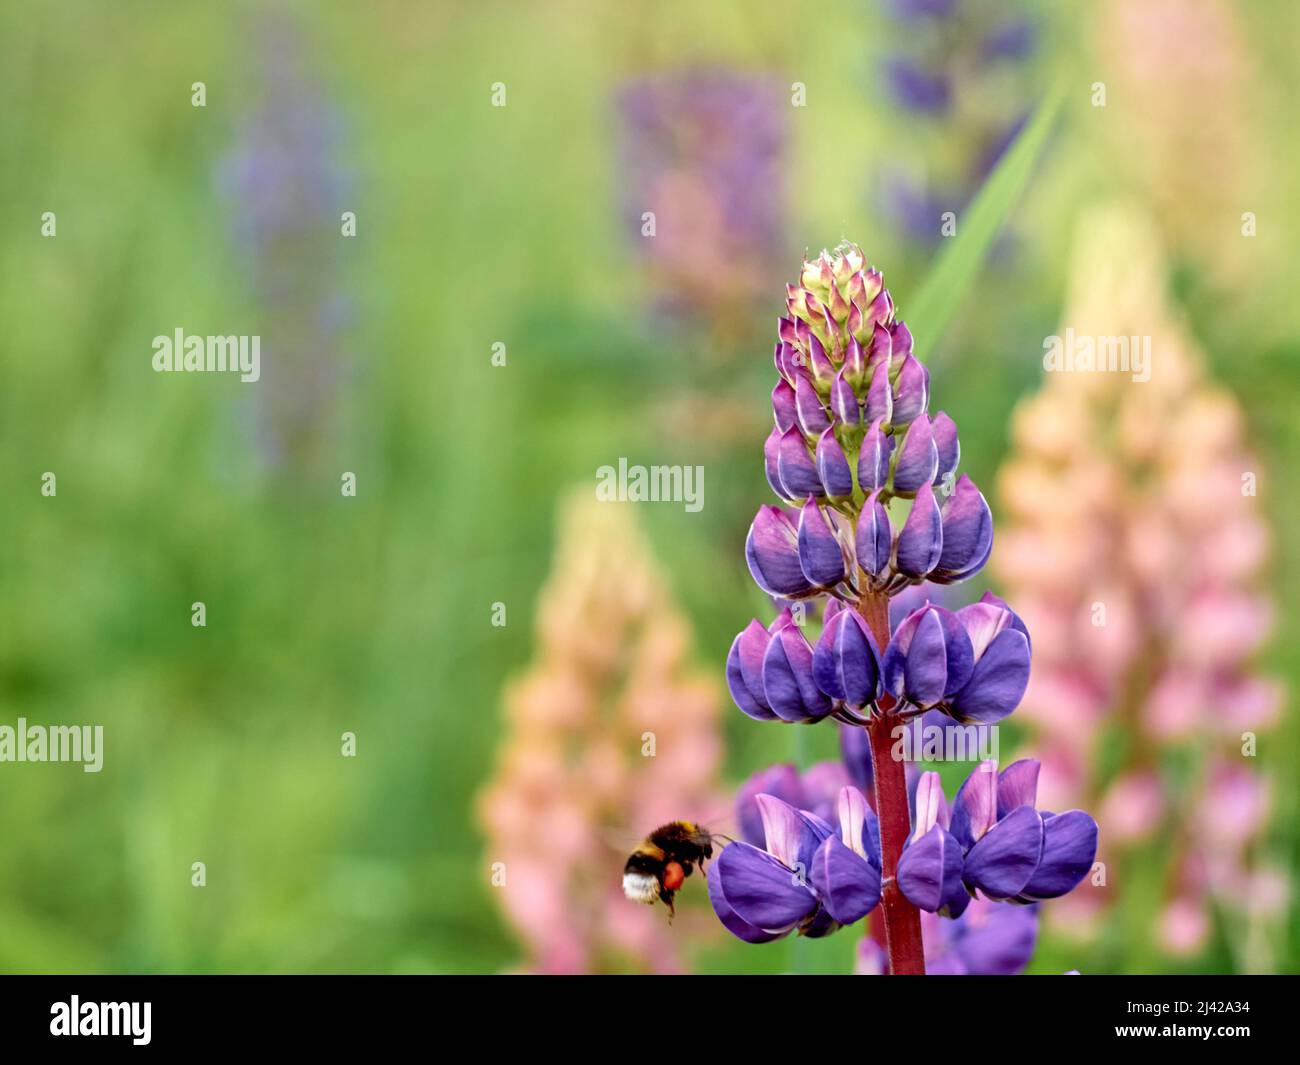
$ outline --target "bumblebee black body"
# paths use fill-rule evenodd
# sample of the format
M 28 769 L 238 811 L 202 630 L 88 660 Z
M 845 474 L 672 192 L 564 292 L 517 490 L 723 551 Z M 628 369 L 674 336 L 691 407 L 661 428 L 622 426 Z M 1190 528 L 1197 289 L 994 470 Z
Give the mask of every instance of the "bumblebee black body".
M 623 887 L 628 898 L 648 904 L 661 900 L 668 908 L 671 915 L 674 911 L 674 896 L 684 878 L 690 876 L 696 864 L 702 866 L 713 855 L 713 835 L 701 826 L 686 821 L 674 821 L 655 829 L 628 858 L 624 866 Z

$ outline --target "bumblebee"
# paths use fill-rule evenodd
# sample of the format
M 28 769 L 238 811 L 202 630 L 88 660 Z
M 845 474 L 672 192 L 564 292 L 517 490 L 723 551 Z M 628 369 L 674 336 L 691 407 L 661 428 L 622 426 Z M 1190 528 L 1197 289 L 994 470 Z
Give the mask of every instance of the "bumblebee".
M 623 891 L 630 900 L 652 905 L 659 900 L 667 906 L 670 916 L 674 915 L 674 896 L 697 864 L 701 867 L 712 857 L 715 835 L 701 826 L 687 821 L 674 821 L 657 828 L 634 850 L 625 863 L 623 875 Z

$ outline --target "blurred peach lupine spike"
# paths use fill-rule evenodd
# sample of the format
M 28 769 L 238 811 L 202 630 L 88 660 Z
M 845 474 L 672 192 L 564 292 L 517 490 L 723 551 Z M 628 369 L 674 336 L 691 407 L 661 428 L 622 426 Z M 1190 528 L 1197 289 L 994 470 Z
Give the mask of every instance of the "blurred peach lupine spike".
M 562 505 L 552 570 L 538 602 L 534 662 L 506 687 L 504 735 L 496 774 L 479 797 L 479 815 L 487 836 L 486 864 L 504 863 L 505 884 L 492 888 L 526 950 L 525 969 L 553 973 L 641 970 L 679 973 L 686 965 L 676 946 L 712 931 L 712 921 L 681 907 L 671 935 L 662 909 L 635 906 L 623 896 L 620 870 L 628 852 L 655 826 L 679 818 L 704 820 L 727 808 L 717 780 L 723 750 L 718 728 L 719 690 L 708 677 L 689 666 L 690 629 L 676 607 L 626 504 L 602 503 L 577 490 Z M 642 754 L 648 741 L 653 743 L 652 757 Z
M 1014 419 L 1013 448 L 998 481 L 1007 523 L 1000 529 L 991 563 L 1036 637 L 1034 668 L 1021 712 L 1051 773 L 1044 773 L 1044 805 L 1055 808 L 1078 804 L 1099 810 L 1109 894 L 1124 889 L 1116 870 L 1127 848 L 1150 840 L 1163 825 L 1176 852 L 1167 910 L 1157 924 L 1164 947 L 1172 953 L 1196 952 L 1211 934 L 1210 902 L 1252 919 L 1253 900 L 1280 893 L 1253 889 L 1268 812 L 1268 786 L 1243 748 L 1252 733 L 1275 724 L 1283 702 L 1279 684 L 1255 673 L 1250 660 L 1269 634 L 1273 607 L 1261 588 L 1270 535 L 1252 487 L 1258 468 L 1245 446 L 1244 419 L 1231 394 L 1207 378 L 1195 342 L 1165 294 L 1167 272 L 1152 223 L 1135 208 L 1111 204 L 1081 220 L 1063 326 L 1077 337 L 1150 337 L 1149 380 L 1118 372 L 1049 372 L 1040 393 L 1022 402 Z M 1103 896 L 1080 889 L 1053 912 L 1080 930 Z M 1166 771 L 1164 755 L 1176 747 L 1198 768 L 1179 786 Z M 1124 737 L 1122 763 L 1099 770 L 1102 738 L 1115 742 L 1117 729 Z
M 1119 136 L 1113 149 L 1122 155 L 1144 198 L 1158 207 L 1157 219 L 1173 248 L 1224 282 L 1239 282 L 1247 268 L 1260 270 L 1259 249 L 1240 239 L 1238 216 L 1247 206 L 1260 211 L 1261 186 L 1263 139 L 1256 116 L 1267 109 L 1262 86 L 1252 82 L 1252 57 L 1242 21 L 1246 5 L 1235 5 L 1229 0 L 1109 0 L 1094 6 L 1094 47 L 1099 77 L 1110 89 L 1108 104 L 1119 121 L 1106 124 Z M 1206 93 L 1212 94 L 1214 106 L 1206 106 Z

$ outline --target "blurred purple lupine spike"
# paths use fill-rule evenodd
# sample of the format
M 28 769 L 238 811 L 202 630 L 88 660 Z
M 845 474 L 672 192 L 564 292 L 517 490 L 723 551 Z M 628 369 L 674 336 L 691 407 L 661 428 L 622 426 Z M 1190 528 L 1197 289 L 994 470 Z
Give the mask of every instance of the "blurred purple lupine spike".
M 250 399 L 257 453 L 267 468 L 320 466 L 337 447 L 346 427 L 337 396 L 346 370 L 338 338 L 352 311 L 345 287 L 342 242 L 327 220 L 339 218 L 351 181 L 340 160 L 340 118 L 312 77 L 302 33 L 288 18 L 266 17 L 258 27 L 258 89 L 255 107 L 237 120 L 235 140 L 220 161 L 216 183 L 227 204 L 235 248 L 244 261 L 244 272 L 261 305 L 261 380 Z
M 623 212 L 632 244 L 645 259 L 657 305 L 671 318 L 684 321 L 703 320 L 719 331 L 741 331 L 754 302 L 778 276 L 778 261 L 785 244 L 787 185 L 787 117 L 778 82 L 767 76 L 699 66 L 640 77 L 625 84 L 617 100 L 622 134 Z M 656 219 L 653 239 L 648 239 L 644 229 L 647 211 Z
M 1038 33 L 1025 5 L 958 4 L 955 0 L 882 0 L 885 11 L 900 22 L 897 50 L 885 57 L 880 76 L 886 93 L 906 116 L 908 126 L 923 125 L 928 141 L 944 144 L 943 158 L 907 160 L 906 168 L 898 164 L 903 153 L 902 138 L 892 154 L 895 161 L 876 181 L 883 192 L 883 210 L 910 238 L 928 248 L 937 245 L 943 235 L 941 218 L 945 212 L 961 213 L 1023 123 L 1034 94 L 1032 66 L 1026 62 L 1035 49 Z M 956 107 L 957 100 L 970 102 L 974 106 Z

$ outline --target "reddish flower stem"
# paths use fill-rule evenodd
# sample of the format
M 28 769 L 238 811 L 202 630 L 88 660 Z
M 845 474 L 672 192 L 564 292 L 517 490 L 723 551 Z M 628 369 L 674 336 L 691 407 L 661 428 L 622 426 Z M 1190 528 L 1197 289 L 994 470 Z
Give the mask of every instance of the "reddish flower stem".
M 879 703 L 879 711 L 867 728 L 873 764 L 875 806 L 880 826 L 883 888 L 880 908 L 891 975 L 925 975 L 924 954 L 919 912 L 900 891 L 896 879 L 897 865 L 911 827 L 904 761 L 894 758 L 892 732 L 897 720 L 893 712 L 893 698 L 887 694 Z M 864 594 L 857 605 L 882 653 L 889 642 L 888 597 L 883 595 Z

